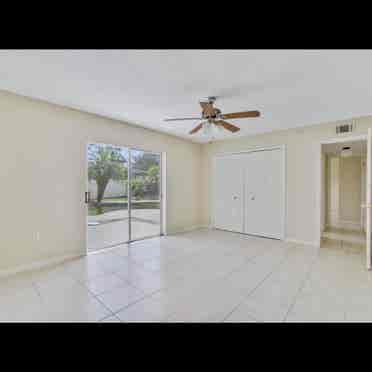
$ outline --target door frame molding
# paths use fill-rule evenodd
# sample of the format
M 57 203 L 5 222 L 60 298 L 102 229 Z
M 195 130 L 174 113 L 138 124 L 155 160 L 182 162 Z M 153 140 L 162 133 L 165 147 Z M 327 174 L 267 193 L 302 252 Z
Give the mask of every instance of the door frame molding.
M 287 205 L 288 201 L 287 192 L 287 153 L 287 148 L 286 144 L 278 144 L 280 145 L 253 146 L 250 148 L 238 151 L 228 152 L 219 152 L 213 155 L 212 160 L 212 183 L 211 218 L 211 224 L 214 229 L 215 227 L 215 216 L 214 195 L 215 191 L 214 187 L 215 171 L 216 163 L 219 157 L 226 157 L 236 155 L 244 154 L 261 151 L 278 150 L 282 150 L 282 156 L 283 170 L 282 168 L 284 185 L 282 197 L 283 197 L 282 229 L 280 240 L 285 240 L 287 237 Z M 245 233 L 243 234 L 250 235 Z
M 368 141 L 368 134 L 361 134 L 357 135 L 344 135 L 337 137 L 321 140 L 318 143 L 318 159 L 317 163 L 318 169 L 317 173 L 318 177 L 318 180 L 316 180 L 316 203 L 317 211 L 316 215 L 318 216 L 317 221 L 317 234 L 316 243 L 317 247 L 320 247 L 322 234 L 321 229 L 322 202 L 323 177 L 322 172 L 322 145 L 326 144 L 341 143 L 355 141 Z

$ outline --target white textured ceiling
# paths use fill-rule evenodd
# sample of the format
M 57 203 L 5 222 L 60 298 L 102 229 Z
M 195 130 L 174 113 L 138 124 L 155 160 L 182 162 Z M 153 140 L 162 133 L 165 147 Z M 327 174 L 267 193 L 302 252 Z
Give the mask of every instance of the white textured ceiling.
M 126 121 L 200 142 L 208 141 L 200 135 L 187 135 L 199 121 L 176 122 L 172 123 L 162 121 L 167 117 L 200 115 L 199 100 L 211 95 L 219 96 L 215 106 L 221 109 L 223 113 L 258 109 L 263 114 L 260 118 L 229 120 L 242 130 L 232 135 L 225 130 L 221 138 L 234 137 L 349 118 L 355 116 L 370 115 L 372 111 L 372 50 L 0 50 L 0 88 L 20 94 Z

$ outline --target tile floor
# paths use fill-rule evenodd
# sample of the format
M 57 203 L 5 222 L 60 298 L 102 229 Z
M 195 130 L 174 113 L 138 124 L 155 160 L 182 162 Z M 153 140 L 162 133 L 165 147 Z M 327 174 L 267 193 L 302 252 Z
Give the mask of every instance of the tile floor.
M 330 227 L 329 227 L 322 233 L 322 237 L 326 239 L 344 241 L 348 242 L 355 243 L 365 244 L 366 240 L 366 235 L 364 232 L 360 231 L 350 230 L 338 228 Z
M 99 321 L 108 322 L 268 322 L 372 321 L 372 273 L 365 270 L 364 253 L 362 249 L 326 242 L 321 249 L 278 241 L 214 230 L 200 230 L 193 232 L 159 238 L 155 238 L 122 246 L 38 271 L 20 274 L 0 280 L 0 321 L 73 322 Z

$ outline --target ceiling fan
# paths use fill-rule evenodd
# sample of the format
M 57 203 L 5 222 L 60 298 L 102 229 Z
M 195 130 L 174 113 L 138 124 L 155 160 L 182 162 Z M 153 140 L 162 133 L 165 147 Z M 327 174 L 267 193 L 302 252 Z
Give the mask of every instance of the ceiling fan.
M 221 110 L 213 106 L 215 101 L 216 101 L 216 97 L 212 96 L 208 97 L 207 101 L 201 101 L 199 102 L 202 109 L 202 117 L 184 118 L 174 118 L 164 119 L 164 121 L 172 121 L 195 120 L 202 120 L 202 122 L 190 131 L 189 134 L 193 134 L 197 132 L 203 128 L 207 129 L 208 128 L 210 129 L 213 125 L 220 128 L 224 128 L 229 131 L 234 133 L 240 130 L 240 128 L 236 126 L 225 121 L 225 119 L 230 119 L 251 118 L 260 116 L 260 111 L 250 111 L 230 113 L 226 114 L 222 114 Z

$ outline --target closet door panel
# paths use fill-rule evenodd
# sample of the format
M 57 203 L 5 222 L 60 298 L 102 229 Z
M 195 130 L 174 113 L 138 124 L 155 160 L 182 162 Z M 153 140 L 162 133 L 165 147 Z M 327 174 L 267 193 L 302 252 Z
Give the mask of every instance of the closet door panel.
M 214 203 L 214 225 L 216 228 L 238 232 L 243 232 L 243 167 L 240 155 L 231 155 L 224 157 L 216 157 L 214 167 L 214 188 L 214 195 L 213 199 Z
M 283 237 L 284 188 L 283 165 L 283 154 L 281 149 L 275 149 L 248 153 L 246 161 L 244 163 L 244 186 L 246 195 L 244 209 L 245 215 L 244 232 L 251 234 L 279 239 Z

